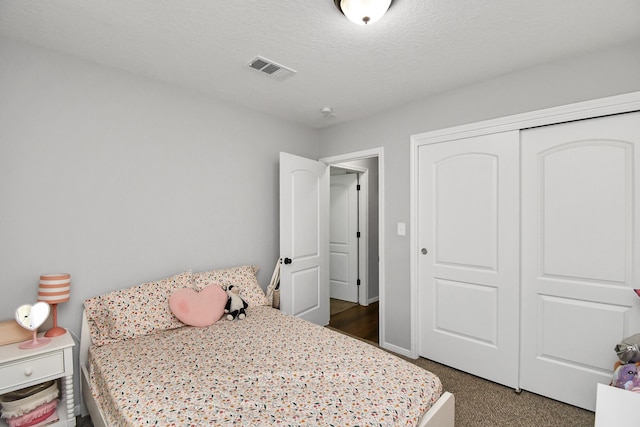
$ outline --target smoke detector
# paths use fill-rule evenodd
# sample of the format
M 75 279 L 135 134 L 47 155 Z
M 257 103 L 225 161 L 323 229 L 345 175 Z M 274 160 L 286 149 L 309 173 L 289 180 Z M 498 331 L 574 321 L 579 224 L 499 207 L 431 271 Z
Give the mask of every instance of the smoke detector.
M 256 56 L 248 62 L 248 66 L 253 69 L 259 71 L 279 80 L 282 80 L 292 76 L 298 72 L 292 69 L 260 56 Z
M 321 110 L 321 112 L 324 118 L 327 119 L 328 119 L 336 117 L 336 115 L 331 107 L 323 107 Z

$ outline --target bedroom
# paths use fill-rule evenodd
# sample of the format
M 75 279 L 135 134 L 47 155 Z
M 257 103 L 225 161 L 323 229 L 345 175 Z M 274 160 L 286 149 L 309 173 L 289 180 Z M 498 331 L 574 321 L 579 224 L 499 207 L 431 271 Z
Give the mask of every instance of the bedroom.
M 312 124 L 287 120 L 180 87 L 177 77 L 169 83 L 79 58 L 81 51 L 70 54 L 38 46 L 52 42 L 41 17 L 26 14 L 22 32 L 5 20 L 6 12 L 25 2 L 0 2 L 0 84 L 2 96 L 0 103 L 0 210 L 0 257 L 5 295 L 0 305 L 6 319 L 19 304 L 33 300 L 38 275 L 49 271 L 71 271 L 74 285 L 71 302 L 60 307 L 60 323 L 79 333 L 82 300 L 92 296 L 189 269 L 200 271 L 215 267 L 249 262 L 262 265 L 258 280 L 266 287 L 274 261 L 278 256 L 278 152 L 284 151 L 314 159 L 383 147 L 385 166 L 385 275 L 387 287 L 383 328 L 385 347 L 407 354 L 411 350 L 410 313 L 403 309 L 410 301 L 409 238 L 395 235 L 397 222 L 409 223 L 409 137 L 415 133 L 640 90 L 640 37 L 636 2 L 614 2 L 629 13 L 619 31 L 590 32 L 599 27 L 598 13 L 578 12 L 580 19 L 550 23 L 568 25 L 578 48 L 559 49 L 525 66 L 495 70 L 481 80 L 472 80 L 361 117 L 358 107 L 336 109 L 339 121 L 351 114 L 353 119 L 327 126 L 319 111 L 328 101 L 321 97 L 291 108 L 307 111 Z M 322 12 L 346 33 L 351 27 L 332 9 Z M 104 41 L 71 32 L 69 39 L 93 39 L 97 49 Z M 248 46 L 242 56 L 244 62 L 257 53 L 258 46 Z M 144 59 L 144 44 L 126 55 Z M 391 7 L 388 18 L 410 2 L 403 0 Z M 506 52 L 514 54 L 543 43 L 534 38 L 525 48 Z M 263 55 L 296 68 L 296 64 L 282 60 L 278 53 Z M 257 85 L 274 86 L 249 70 Z M 594 10 L 608 10 L 607 2 L 593 2 Z M 539 5 L 554 11 L 553 1 Z M 299 73 L 281 86 L 304 76 Z

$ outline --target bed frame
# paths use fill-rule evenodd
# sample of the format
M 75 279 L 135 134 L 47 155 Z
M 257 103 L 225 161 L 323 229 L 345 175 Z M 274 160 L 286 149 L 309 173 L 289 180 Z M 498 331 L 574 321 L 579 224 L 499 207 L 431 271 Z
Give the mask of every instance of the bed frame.
M 80 359 L 82 405 L 82 416 L 90 415 L 92 422 L 95 427 L 108 427 L 103 414 L 97 402 L 93 397 L 91 392 L 88 371 L 88 351 L 91 344 L 92 343 L 87 318 L 83 310 L 79 360 Z M 427 412 L 425 413 L 417 427 L 454 427 L 455 411 L 455 400 L 454 395 L 448 392 L 444 392 L 441 396 Z

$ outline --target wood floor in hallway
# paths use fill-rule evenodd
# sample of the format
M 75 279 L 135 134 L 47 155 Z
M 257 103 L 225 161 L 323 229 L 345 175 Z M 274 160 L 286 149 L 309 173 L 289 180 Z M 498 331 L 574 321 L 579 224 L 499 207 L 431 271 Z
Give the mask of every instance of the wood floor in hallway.
M 367 306 L 356 306 L 331 316 L 329 326 L 354 336 L 376 343 L 379 341 L 378 333 L 379 327 L 379 303 L 375 302 Z

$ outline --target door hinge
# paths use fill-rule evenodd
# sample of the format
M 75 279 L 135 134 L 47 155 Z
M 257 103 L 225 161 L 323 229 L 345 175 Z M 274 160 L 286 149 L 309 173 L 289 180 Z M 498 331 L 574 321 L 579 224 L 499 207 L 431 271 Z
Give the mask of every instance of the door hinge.
M 357 184 L 356 190 L 359 191 L 361 190 L 361 185 L 359 184 Z
M 359 279 L 357 279 L 357 286 L 360 286 L 361 284 L 361 280 Z
M 361 232 L 358 231 L 357 234 L 357 238 L 360 238 L 361 236 Z

